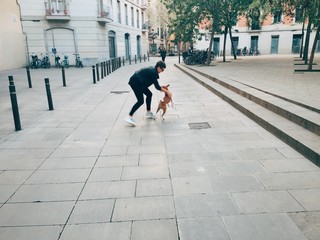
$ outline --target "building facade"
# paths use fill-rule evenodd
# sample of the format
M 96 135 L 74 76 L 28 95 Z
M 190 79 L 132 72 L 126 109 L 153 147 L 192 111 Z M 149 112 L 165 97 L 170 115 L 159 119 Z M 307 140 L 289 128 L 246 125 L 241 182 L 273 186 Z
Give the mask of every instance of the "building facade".
M 303 24 L 298 22 L 296 18 L 283 15 L 277 16 L 271 16 L 270 14 L 262 24 L 253 25 L 249 27 L 244 17 L 239 18 L 237 25 L 232 28 L 232 38 L 235 49 L 242 49 L 246 47 L 247 51 L 258 49 L 260 53 L 264 55 L 269 54 L 299 54 L 302 41 L 302 32 Z M 204 23 L 199 26 L 199 33 L 194 45 L 195 49 L 203 50 L 207 49 L 209 45 L 210 36 L 206 25 L 209 23 Z M 214 54 L 218 56 L 222 54 L 223 49 L 224 35 L 215 35 L 214 38 L 213 48 Z M 226 55 L 233 55 L 231 43 L 229 34 L 227 35 L 226 46 Z M 316 29 L 313 29 L 310 39 L 309 47 L 309 51 L 311 51 L 311 47 L 315 38 Z M 318 40 L 316 52 L 320 52 L 320 40 Z M 305 27 L 305 34 L 306 32 L 306 25 Z
M 26 37 L 25 44 L 29 61 L 31 55 L 36 55 L 40 58 L 48 53 L 51 64 L 54 64 L 56 56 L 62 57 L 68 55 L 71 66 L 75 64 L 76 54 L 79 54 L 84 65 L 89 66 L 98 62 L 120 57 L 126 59 L 147 54 L 148 50 L 148 29 L 144 26 L 147 21 L 147 16 L 146 12 L 147 8 L 146 0 L 42 0 L 17 0 L 20 6 L 22 27 Z
M 159 49 L 161 48 L 165 48 L 169 54 L 170 50 L 170 46 L 168 44 L 168 36 L 169 38 L 168 31 L 168 25 L 169 17 L 168 12 L 161 0 L 148 0 L 148 22 L 149 34 L 148 32 L 149 38 L 149 52 L 151 55 L 155 55 L 159 53 Z

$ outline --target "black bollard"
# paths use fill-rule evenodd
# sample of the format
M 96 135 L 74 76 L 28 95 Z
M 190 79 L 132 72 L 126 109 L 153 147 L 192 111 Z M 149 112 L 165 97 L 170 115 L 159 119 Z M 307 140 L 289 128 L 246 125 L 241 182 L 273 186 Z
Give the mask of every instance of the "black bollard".
M 131 55 L 129 55 L 129 63 L 131 66 Z
M 103 66 L 103 62 L 100 63 L 101 67 L 101 79 L 105 78 L 104 77 Z
M 17 100 L 15 86 L 12 84 L 13 85 L 9 85 L 9 87 L 11 102 L 13 115 L 15 127 L 16 132 L 17 131 L 21 130 L 21 125 L 20 121 L 19 110 Z
M 146 62 L 146 55 L 144 53 L 144 62 Z
M 30 71 L 29 67 L 26 67 L 27 76 L 28 82 L 29 89 L 30 88 L 32 88 L 32 84 Z
M 14 85 L 14 83 L 13 76 L 8 76 L 9 83 L 10 87 L 12 85 Z
M 137 62 L 137 56 L 135 54 L 135 65 Z
M 98 81 L 100 81 L 99 72 L 99 65 L 97 62 L 96 67 L 97 82 Z
M 149 53 L 149 52 L 147 52 L 147 57 L 149 62 L 150 60 L 149 56 L 150 58 Z
M 104 73 L 104 77 L 106 77 L 107 73 L 106 75 L 106 61 L 104 61 L 103 64 Z
M 95 71 L 95 67 L 93 64 L 92 68 L 93 80 L 93 84 L 96 84 L 96 78 Z
M 123 66 L 125 66 L 125 57 L 123 57 Z
M 66 81 L 65 74 L 65 70 L 63 66 L 62 66 L 61 70 L 62 68 L 62 75 L 63 87 L 66 87 Z
M 141 64 L 141 59 L 142 59 L 140 54 L 139 59 Z
M 53 105 L 52 97 L 50 87 L 49 78 L 45 78 L 44 81 L 45 79 L 45 84 L 47 96 L 48 102 L 49 110 L 54 110 Z

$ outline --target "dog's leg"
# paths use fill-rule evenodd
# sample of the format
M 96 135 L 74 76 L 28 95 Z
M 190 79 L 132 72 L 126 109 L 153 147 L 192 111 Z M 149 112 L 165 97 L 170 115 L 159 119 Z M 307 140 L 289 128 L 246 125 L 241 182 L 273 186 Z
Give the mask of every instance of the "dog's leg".
M 166 112 L 166 110 L 167 108 L 165 104 L 162 110 L 163 110 L 162 116 L 162 120 L 164 120 L 164 115 Z

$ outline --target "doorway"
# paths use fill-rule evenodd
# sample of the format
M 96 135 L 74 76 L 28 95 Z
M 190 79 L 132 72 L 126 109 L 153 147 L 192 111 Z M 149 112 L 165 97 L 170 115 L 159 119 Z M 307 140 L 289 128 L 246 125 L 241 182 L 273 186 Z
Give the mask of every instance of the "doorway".
M 108 36 L 109 34 L 108 38 L 109 42 L 109 55 L 110 59 L 114 59 L 116 56 L 116 33 L 113 31 L 109 31 Z
M 138 35 L 137 38 L 137 54 L 139 58 L 141 55 L 141 36 Z
M 251 36 L 251 43 L 250 48 L 252 51 L 257 50 L 258 50 L 258 45 L 259 37 L 257 36 Z
M 270 54 L 278 54 L 278 49 L 279 39 L 279 35 L 274 35 L 276 36 L 272 36 L 271 41 L 271 47 Z
M 128 60 L 130 55 L 131 55 L 130 50 L 130 34 L 126 33 L 125 36 L 125 52 L 126 60 Z
M 292 47 L 292 53 L 294 54 L 298 54 L 300 52 L 301 38 L 301 34 L 295 34 L 294 36 L 293 34 Z

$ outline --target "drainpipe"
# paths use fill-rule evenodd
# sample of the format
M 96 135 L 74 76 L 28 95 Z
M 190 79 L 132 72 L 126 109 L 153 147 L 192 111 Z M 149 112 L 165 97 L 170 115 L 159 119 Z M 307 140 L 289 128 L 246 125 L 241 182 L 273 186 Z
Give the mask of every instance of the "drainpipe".
M 19 0 L 16 0 L 16 4 L 18 5 L 19 9 L 20 21 L 22 33 L 25 37 L 27 56 L 26 57 L 27 66 L 30 66 L 29 51 L 28 40 L 26 32 L 23 31 L 23 27 L 21 15 L 21 7 L 18 1 Z

